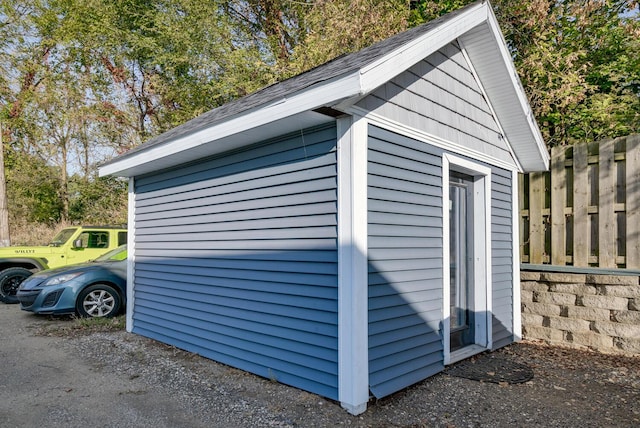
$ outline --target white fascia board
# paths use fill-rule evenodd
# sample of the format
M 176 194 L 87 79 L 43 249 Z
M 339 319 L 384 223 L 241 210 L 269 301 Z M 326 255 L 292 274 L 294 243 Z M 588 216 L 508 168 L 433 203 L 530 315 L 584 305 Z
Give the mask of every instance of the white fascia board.
M 535 143 L 545 170 L 548 170 L 550 159 L 544 140 L 539 129 L 534 115 L 527 98 L 523 87 L 512 60 L 511 54 L 508 50 L 506 42 L 501 31 L 496 17 L 491 8 L 488 8 L 488 25 L 494 37 L 505 67 L 510 77 L 512 86 L 514 87 L 518 102 L 526 118 L 532 138 Z
M 446 21 L 440 25 L 435 27 L 430 31 L 386 55 L 378 60 L 361 69 L 362 81 L 362 89 L 364 93 L 371 92 L 400 73 L 408 69 L 417 63 L 459 37 L 473 28 L 487 21 L 489 7 L 487 3 L 479 3 L 456 18 Z
M 471 60 L 468 55 L 467 51 L 462 42 L 459 42 L 461 46 L 461 51 L 467 63 L 467 65 L 470 69 L 472 74 L 480 89 L 484 98 L 485 99 L 493 117 L 495 118 L 496 124 L 501 134 L 505 140 L 510 153 L 513 160 L 517 167 L 519 172 L 523 172 L 523 169 L 516 154 L 513 149 L 512 145 L 508 139 L 506 134 L 503 128 L 493 107 L 493 104 L 485 91 L 484 86 L 476 71 L 474 66 Z
M 345 98 L 361 95 L 359 72 L 357 71 L 327 82 L 323 82 L 268 105 L 259 107 L 196 132 L 178 138 L 172 141 L 154 146 L 100 167 L 99 172 L 100 176 L 114 175 L 119 176 L 130 176 L 139 174 L 138 167 L 155 162 L 208 145 L 207 154 L 212 155 L 229 149 L 224 145 L 218 148 L 216 142 L 304 112 L 310 111 L 316 108 L 334 104 Z M 198 158 L 189 159 L 184 156 L 175 156 L 175 164 L 182 163 Z M 197 149 L 193 153 L 201 153 Z M 163 168 L 170 165 L 163 164 Z

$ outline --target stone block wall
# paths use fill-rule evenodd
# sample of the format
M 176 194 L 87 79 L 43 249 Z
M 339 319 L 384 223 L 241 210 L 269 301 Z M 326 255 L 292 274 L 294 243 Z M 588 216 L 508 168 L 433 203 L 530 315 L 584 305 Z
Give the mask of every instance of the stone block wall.
M 640 277 L 634 276 L 601 275 L 521 271 L 522 317 L 523 337 L 527 339 L 540 339 L 550 343 L 580 348 L 587 348 L 605 352 L 632 354 L 640 354 Z

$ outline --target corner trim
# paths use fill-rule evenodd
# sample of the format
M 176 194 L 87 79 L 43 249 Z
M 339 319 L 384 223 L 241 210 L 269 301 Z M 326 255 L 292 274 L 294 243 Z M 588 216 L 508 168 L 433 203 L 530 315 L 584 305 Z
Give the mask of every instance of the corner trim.
M 520 265 L 519 256 L 520 258 L 519 243 L 519 201 L 518 172 L 513 170 L 512 175 L 512 232 L 513 240 L 512 244 L 513 278 L 513 337 L 514 341 L 520 341 L 522 338 L 522 325 L 521 302 Z
M 128 250 L 127 265 L 127 281 L 126 292 L 127 296 L 126 309 L 126 332 L 132 332 L 133 328 L 133 314 L 135 299 L 134 283 L 135 273 L 135 202 L 136 198 L 135 187 L 135 178 L 129 178 L 128 193 L 128 223 L 127 246 Z
M 369 395 L 368 340 L 368 315 L 367 234 L 367 189 L 367 124 L 364 119 L 352 116 L 337 118 L 338 158 L 338 396 L 342 407 L 352 414 L 356 415 L 366 411 Z

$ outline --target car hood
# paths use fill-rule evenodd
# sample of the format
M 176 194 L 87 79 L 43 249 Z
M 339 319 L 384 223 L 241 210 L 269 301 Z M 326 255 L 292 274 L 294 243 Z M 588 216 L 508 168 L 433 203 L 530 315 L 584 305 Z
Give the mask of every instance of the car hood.
M 126 260 L 121 261 L 90 262 L 40 271 L 29 277 L 21 284 L 20 289 L 30 289 L 36 287 L 51 277 L 63 274 L 78 273 L 76 272 L 85 273 L 97 270 L 104 269 L 113 272 L 117 270 L 126 270 Z

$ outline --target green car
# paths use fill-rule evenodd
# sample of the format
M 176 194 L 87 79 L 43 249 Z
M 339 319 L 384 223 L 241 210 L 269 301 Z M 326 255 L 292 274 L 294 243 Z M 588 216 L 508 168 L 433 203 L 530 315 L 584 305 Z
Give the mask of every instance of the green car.
M 76 226 L 62 229 L 51 241 L 48 246 L 12 247 L 0 248 L 0 301 L 7 303 L 17 303 L 16 291 L 23 280 L 38 271 L 90 261 L 95 259 L 108 251 L 127 243 L 127 228 L 111 226 Z

